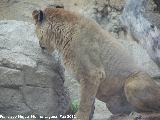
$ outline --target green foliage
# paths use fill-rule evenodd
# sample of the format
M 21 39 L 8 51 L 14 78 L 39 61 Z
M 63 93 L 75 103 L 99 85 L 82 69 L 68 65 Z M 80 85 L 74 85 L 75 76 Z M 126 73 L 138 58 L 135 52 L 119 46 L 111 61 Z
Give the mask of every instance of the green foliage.
M 71 103 L 71 111 L 74 115 L 78 110 L 79 106 L 79 101 L 77 100 L 73 100 Z

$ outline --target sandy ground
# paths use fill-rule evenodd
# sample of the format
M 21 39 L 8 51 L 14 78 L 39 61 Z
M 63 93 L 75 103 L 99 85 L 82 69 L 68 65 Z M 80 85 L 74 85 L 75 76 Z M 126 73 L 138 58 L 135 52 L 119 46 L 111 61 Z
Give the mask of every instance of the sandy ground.
M 0 20 L 16 20 L 20 21 L 33 22 L 31 14 L 34 9 L 39 9 L 44 8 L 49 4 L 59 3 L 59 1 L 64 1 L 62 0 L 0 0 Z M 107 109 L 105 104 L 103 102 L 96 100 L 95 105 L 96 110 L 95 108 L 94 120 L 106 120 L 111 114 Z M 65 83 L 68 88 L 69 88 L 71 96 L 71 99 L 79 99 L 79 86 L 76 80 L 73 79 L 69 76 L 67 76 L 66 83 Z M 83 0 L 66 0 L 64 4 L 66 8 L 74 8 L 74 10 L 78 10 L 78 7 L 83 7 L 84 5 L 84 4 Z M 85 4 L 89 4 L 88 1 L 89 0 L 86 0 Z

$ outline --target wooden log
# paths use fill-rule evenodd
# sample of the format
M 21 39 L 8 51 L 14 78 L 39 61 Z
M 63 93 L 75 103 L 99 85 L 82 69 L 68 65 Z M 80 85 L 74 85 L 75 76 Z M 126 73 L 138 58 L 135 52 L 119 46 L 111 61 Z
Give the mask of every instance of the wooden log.
M 133 38 L 141 45 L 146 49 L 149 55 L 156 64 L 160 67 L 160 31 L 158 27 L 152 22 L 147 19 L 146 18 L 144 15 L 147 5 L 147 2 L 148 4 L 149 0 L 127 0 L 126 4 L 123 11 L 121 18 L 121 21 L 122 23 Z

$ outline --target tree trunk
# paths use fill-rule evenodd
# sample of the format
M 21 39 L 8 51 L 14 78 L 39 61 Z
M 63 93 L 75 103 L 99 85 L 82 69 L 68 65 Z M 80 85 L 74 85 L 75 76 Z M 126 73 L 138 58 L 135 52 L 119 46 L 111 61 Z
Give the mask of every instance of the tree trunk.
M 145 16 L 146 13 L 145 12 L 147 6 L 147 2 L 148 4 L 149 0 L 127 0 L 121 19 L 122 24 L 127 28 L 127 30 L 137 42 L 143 46 L 147 51 L 149 55 L 156 64 L 160 67 L 160 31 L 157 25 L 152 21 L 148 20 Z M 159 22 L 158 20 L 157 22 Z

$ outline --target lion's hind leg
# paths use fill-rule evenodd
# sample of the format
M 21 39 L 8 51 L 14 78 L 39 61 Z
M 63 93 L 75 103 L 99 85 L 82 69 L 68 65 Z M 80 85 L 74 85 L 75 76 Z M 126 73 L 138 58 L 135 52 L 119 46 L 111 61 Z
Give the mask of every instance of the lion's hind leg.
M 129 77 L 126 81 L 124 88 L 126 97 L 129 103 L 135 108 L 136 112 L 159 112 L 160 114 L 160 86 L 157 85 L 155 81 L 151 79 L 151 78 L 148 74 L 143 72 L 139 72 L 134 75 Z

